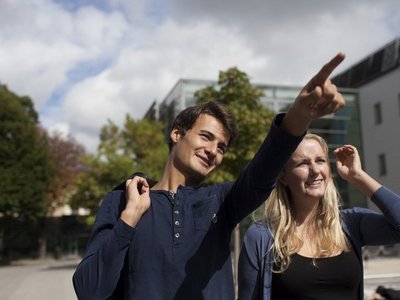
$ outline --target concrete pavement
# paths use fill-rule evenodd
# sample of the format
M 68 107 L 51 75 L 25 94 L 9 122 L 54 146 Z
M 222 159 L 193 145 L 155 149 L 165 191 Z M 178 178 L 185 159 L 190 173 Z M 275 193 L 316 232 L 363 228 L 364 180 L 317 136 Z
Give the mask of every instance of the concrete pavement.
M 0 267 L 0 300 L 7 300 L 76 300 L 77 298 L 74 292 L 72 282 L 72 275 L 79 260 L 64 260 L 60 261 L 48 260 L 44 261 L 23 261 L 19 262 L 15 265 Z
M 378 258 L 371 259 L 364 262 L 364 287 L 365 295 L 372 295 L 375 290 L 376 290 L 377 286 L 382 285 L 388 288 L 400 289 L 400 257 L 380 257 Z
M 6 266 L 0 267 L 0 300 L 6 300 L 75 300 L 77 299 L 72 286 L 72 276 L 77 264 L 79 263 L 79 259 L 72 259 L 56 261 L 54 260 L 36 261 L 21 261 L 11 266 Z M 385 257 L 371 259 L 365 262 L 364 270 L 365 274 L 365 289 L 366 295 L 371 295 L 378 285 L 382 285 L 393 288 L 400 289 L 400 257 L 391 258 Z

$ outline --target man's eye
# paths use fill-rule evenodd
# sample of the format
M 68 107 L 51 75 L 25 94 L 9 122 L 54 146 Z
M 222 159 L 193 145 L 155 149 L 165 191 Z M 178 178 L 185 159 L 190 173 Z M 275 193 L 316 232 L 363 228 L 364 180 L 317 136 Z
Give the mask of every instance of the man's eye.
M 218 147 L 218 149 L 221 154 L 225 154 L 226 152 L 226 148 L 224 147 Z

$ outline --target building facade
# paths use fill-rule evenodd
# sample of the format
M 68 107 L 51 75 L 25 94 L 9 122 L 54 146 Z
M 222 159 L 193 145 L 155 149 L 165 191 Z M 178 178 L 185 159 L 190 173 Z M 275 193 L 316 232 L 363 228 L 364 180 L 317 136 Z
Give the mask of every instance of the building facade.
M 366 171 L 381 183 L 387 186 L 395 192 L 400 194 L 400 38 L 398 38 L 372 53 L 331 80 L 338 86 L 357 89 L 359 96 L 361 124 L 361 133 L 364 151 L 363 155 L 364 161 L 364 167 Z

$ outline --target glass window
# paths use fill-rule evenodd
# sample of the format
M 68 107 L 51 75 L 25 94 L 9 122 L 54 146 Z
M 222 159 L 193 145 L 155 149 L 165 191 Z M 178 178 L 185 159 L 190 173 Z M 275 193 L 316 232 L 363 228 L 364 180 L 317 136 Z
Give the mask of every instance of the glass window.
M 384 50 L 383 51 L 383 56 L 382 60 L 381 71 L 384 72 L 396 66 L 397 61 L 397 57 L 396 52 L 397 52 L 396 41 L 387 46 L 386 46 Z
M 399 112 L 399 116 L 400 114 L 400 92 L 398 95 L 398 100 Z
M 262 90 L 264 94 L 264 97 L 271 98 L 275 97 L 274 96 L 274 92 L 272 87 L 258 86 L 258 88 Z
M 213 82 L 199 81 L 185 81 L 184 88 L 184 92 L 187 93 L 194 93 L 198 90 L 202 89 L 208 86 L 214 86 L 217 84 Z
M 375 124 L 381 124 L 382 122 L 382 118 L 381 105 L 380 103 L 376 103 L 374 106 L 374 110 Z
M 356 95 L 354 94 L 343 92 L 342 93 L 342 94 L 346 102 L 346 106 L 350 104 L 354 104 L 356 97 Z
M 275 91 L 275 97 L 281 99 L 287 99 L 292 100 L 296 99 L 300 91 L 300 89 L 294 88 L 296 89 L 286 88 L 277 88 Z
M 264 97 L 263 96 L 260 100 L 261 103 L 266 107 L 272 111 L 275 112 L 277 111 L 274 100 L 270 100 Z
M 282 101 L 282 100 L 278 102 L 278 107 L 279 105 L 278 112 L 287 112 L 287 110 L 288 112 L 290 105 L 294 102 L 290 100 L 288 101 Z
M 379 175 L 386 175 L 387 173 L 386 165 L 386 161 L 385 154 L 379 154 L 378 157 L 379 171 Z
M 192 106 L 196 104 L 196 100 L 197 100 L 193 95 L 192 93 L 191 95 L 187 95 L 185 98 L 185 106 L 187 107 Z

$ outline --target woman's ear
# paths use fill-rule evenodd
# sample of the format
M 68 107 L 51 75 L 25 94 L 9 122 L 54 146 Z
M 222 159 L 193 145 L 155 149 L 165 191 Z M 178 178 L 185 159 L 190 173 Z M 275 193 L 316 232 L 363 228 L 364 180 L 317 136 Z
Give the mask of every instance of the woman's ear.
M 287 186 L 286 175 L 284 171 L 283 170 L 280 176 L 279 175 L 278 181 L 280 181 L 283 185 L 284 186 L 286 187 Z

